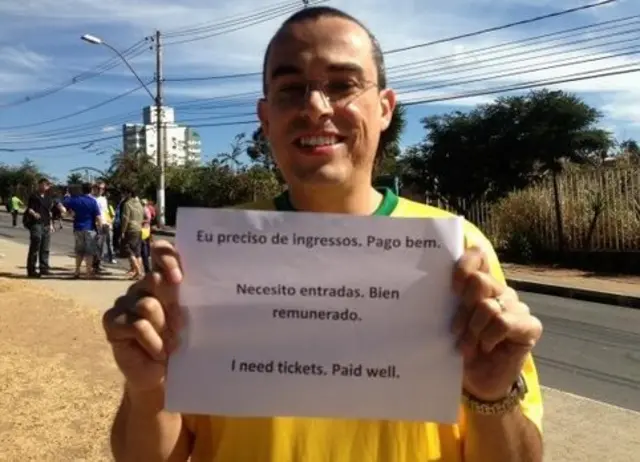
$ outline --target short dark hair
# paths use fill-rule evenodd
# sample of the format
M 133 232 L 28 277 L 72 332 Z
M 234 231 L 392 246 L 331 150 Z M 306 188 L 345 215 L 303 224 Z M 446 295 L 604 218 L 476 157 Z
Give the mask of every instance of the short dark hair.
M 82 194 L 90 194 L 92 191 L 92 184 L 90 183 L 84 182 L 86 183 L 82 183 L 81 188 Z
M 266 95 L 267 91 L 267 66 L 270 53 L 274 43 L 283 32 L 291 25 L 309 20 L 316 20 L 324 17 L 331 18 L 340 18 L 354 23 L 363 29 L 367 34 L 371 42 L 373 59 L 376 67 L 378 83 L 379 88 L 385 88 L 387 84 L 385 66 L 383 53 L 379 42 L 375 36 L 363 23 L 347 13 L 336 8 L 325 6 L 318 6 L 305 8 L 295 13 L 283 22 L 269 42 L 264 54 L 262 78 L 263 88 L 263 94 Z
M 45 177 L 41 177 L 38 181 L 38 185 L 46 184 L 50 184 L 50 183 L 49 179 Z

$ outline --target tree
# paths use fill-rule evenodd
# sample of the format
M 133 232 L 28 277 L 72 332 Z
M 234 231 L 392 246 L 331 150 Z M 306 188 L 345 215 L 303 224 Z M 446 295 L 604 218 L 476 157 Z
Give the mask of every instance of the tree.
M 277 168 L 271 152 L 270 144 L 264 135 L 261 125 L 253 133 L 250 141 L 247 142 L 246 153 L 251 160 L 255 163 L 262 166 L 267 169 L 275 171 Z
M 620 147 L 621 153 L 628 155 L 630 157 L 640 160 L 640 147 L 638 144 L 638 142 L 632 139 L 628 139 L 620 143 Z
M 480 106 L 467 113 L 457 112 L 424 118 L 422 122 L 427 133 L 424 141 L 410 150 L 403 161 L 408 170 L 404 181 L 411 183 L 414 189 L 428 191 L 464 213 L 466 206 L 482 198 L 490 201 L 499 199 L 516 189 L 521 189 L 549 174 L 557 174 L 567 162 L 586 163 L 608 151 L 612 144 L 611 134 L 597 127 L 601 114 L 574 95 L 558 91 L 541 90 L 532 92 L 527 95 L 500 98 L 493 103 Z
M 157 176 L 158 168 L 144 152 L 140 151 L 130 152 L 122 151 L 113 155 L 105 180 L 110 186 L 117 191 L 121 190 L 125 187 L 135 187 L 141 196 L 153 196 L 155 193 L 155 186 L 157 183 Z
M 31 192 L 36 189 L 37 183 L 40 178 L 46 176 L 35 164 L 32 160 L 26 159 L 23 163 L 18 166 L 14 166 L 0 165 L 0 198 L 7 200 L 11 195 L 16 194 L 24 198 Z
M 401 155 L 400 141 L 406 125 L 406 107 L 400 103 L 398 103 L 393 114 L 389 127 L 381 134 L 378 150 L 376 157 L 376 167 L 375 176 L 394 176 L 398 173 L 398 160 Z
M 83 175 L 77 172 L 73 172 L 75 173 L 70 173 L 67 178 L 67 184 L 71 185 L 75 185 L 79 184 L 83 182 Z

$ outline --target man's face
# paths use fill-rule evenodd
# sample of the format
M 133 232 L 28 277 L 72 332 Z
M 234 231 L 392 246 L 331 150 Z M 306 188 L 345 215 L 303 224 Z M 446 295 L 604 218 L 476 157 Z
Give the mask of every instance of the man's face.
M 381 132 L 388 127 L 395 105 L 395 94 L 390 90 L 379 90 L 377 72 L 372 52 L 372 44 L 366 32 L 356 24 L 344 19 L 327 17 L 293 24 L 273 43 L 266 68 L 267 96 L 257 106 L 264 133 L 271 145 L 275 160 L 289 184 L 314 185 L 348 185 L 371 180 L 374 160 Z
M 50 188 L 50 184 L 47 182 L 43 182 L 39 183 L 39 192 L 43 194 L 47 192 Z

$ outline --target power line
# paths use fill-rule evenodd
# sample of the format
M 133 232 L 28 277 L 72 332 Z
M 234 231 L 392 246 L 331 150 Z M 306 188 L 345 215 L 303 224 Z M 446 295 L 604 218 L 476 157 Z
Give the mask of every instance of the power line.
M 507 69 L 506 74 L 493 74 L 488 77 L 474 78 L 470 80 L 464 80 L 461 84 L 473 83 L 481 81 L 496 79 L 510 76 L 559 68 L 560 67 L 571 66 L 593 62 L 636 54 L 640 49 L 640 45 L 629 47 L 620 47 L 608 51 L 609 54 L 577 60 L 571 61 L 572 58 L 561 58 L 557 60 L 550 60 L 545 66 L 537 68 L 532 68 L 530 64 L 518 66 L 514 68 Z M 395 85 L 394 88 L 399 90 L 416 87 L 422 84 L 419 83 L 413 83 L 409 85 Z M 526 59 L 521 60 L 520 62 L 549 57 L 553 54 L 547 54 L 540 56 L 536 56 Z M 640 36 L 633 40 L 623 40 L 614 43 L 628 43 L 640 39 Z M 474 71 L 487 66 L 478 66 Z M 510 64 L 518 61 L 512 61 L 509 63 L 499 63 L 502 64 Z M 425 77 L 431 75 L 427 74 Z M 468 77 L 474 77 L 473 75 Z
M 282 7 L 278 9 L 274 9 L 272 12 L 253 15 L 253 18 L 249 17 L 238 21 L 234 24 L 229 24 L 227 29 L 215 31 L 193 37 L 180 40 L 170 40 L 166 42 L 166 45 L 173 45 L 189 43 L 206 39 L 244 29 L 248 27 L 264 23 L 285 15 L 298 11 L 300 8 L 297 6 Z M 315 3 L 323 3 L 328 0 L 319 0 Z
M 63 120 L 94 110 L 131 94 L 143 88 L 143 84 L 139 86 L 94 105 L 84 109 L 55 118 L 33 123 L 13 126 L 0 127 L 0 129 L 8 130 L 32 127 L 39 126 Z M 154 81 L 148 81 L 147 85 L 153 82 Z
M 222 109 L 232 107 L 242 106 L 251 102 L 248 98 L 255 98 L 261 94 L 258 92 L 246 92 L 233 95 L 203 99 L 199 99 L 181 102 L 173 105 L 174 107 L 179 108 L 196 110 L 199 109 Z M 597 27 L 608 24 L 612 24 L 631 19 L 638 15 L 629 17 L 613 20 L 553 33 L 496 46 L 488 48 L 496 48 L 519 42 L 525 42 L 545 37 L 561 34 L 566 34 L 567 32 Z M 11 127 L 1 127 L 7 129 L 24 128 L 42 125 L 48 123 L 52 123 L 64 119 L 95 109 L 96 106 L 65 116 L 36 123 Z M 184 81 L 201 80 L 208 80 L 213 77 L 196 77 L 184 79 Z M 211 105 L 212 102 L 232 101 L 234 97 L 239 100 L 230 104 L 219 104 Z M 79 128 L 78 126 L 66 128 L 67 133 L 77 132 Z M 55 135 L 65 130 L 64 128 L 59 130 L 52 130 L 44 133 Z M 524 21 L 530 21 L 539 20 L 550 16 L 551 15 L 544 15 Z M 262 73 L 247 73 L 243 74 L 237 74 L 234 76 L 242 76 L 259 75 Z M 575 11 L 576 8 L 562 12 L 554 13 L 551 16 Z M 588 5 L 584 8 L 598 6 L 607 2 L 601 2 L 596 4 Z M 111 99 L 97 105 L 99 107 L 114 100 L 115 99 Z M 405 66 L 407 64 L 389 67 L 389 70 Z M 215 76 L 212 78 L 228 78 L 234 75 L 228 76 Z M 471 50 L 467 53 L 477 52 L 482 50 Z M 116 99 L 129 94 L 129 93 L 117 96 Z M 444 59 L 442 57 L 434 59 Z M 246 98 L 246 102 L 241 100 Z M 521 22 L 511 24 L 523 23 Z M 500 27 L 507 27 L 508 25 Z M 496 59 L 495 57 L 490 59 Z
M 489 58 L 483 58 L 483 62 L 496 59 L 496 57 L 490 57 L 497 51 L 508 51 L 519 50 L 542 38 L 559 37 L 563 36 L 564 39 L 576 37 L 583 37 L 585 34 L 575 34 L 576 31 L 584 31 L 590 29 L 598 29 L 607 24 L 605 31 L 611 31 L 630 25 L 628 24 L 618 24 L 633 19 L 632 25 L 640 24 L 640 15 L 635 15 L 627 17 L 555 32 L 517 40 L 495 45 L 465 51 L 457 53 L 430 58 L 423 60 L 395 65 L 388 68 L 391 74 L 396 72 L 409 70 L 422 67 L 426 64 L 432 64 L 459 58 L 463 57 L 470 57 L 475 60 L 482 56 L 489 55 Z M 628 33 L 630 31 L 625 31 L 597 37 L 591 37 L 577 41 L 571 42 L 562 42 L 558 44 L 549 46 L 549 48 L 565 47 L 571 45 Z M 531 49 L 523 53 L 530 53 L 534 51 L 541 51 L 541 49 Z M 559 38 L 541 43 L 552 43 L 561 39 Z M 515 54 L 511 54 L 503 57 L 520 55 L 522 52 Z M 638 29 L 632 29 L 632 31 L 638 32 Z
M 640 72 L 640 67 L 634 67 L 630 69 L 604 72 L 605 69 L 598 70 L 599 73 L 593 73 L 597 71 L 577 73 L 558 79 L 550 79 L 531 82 L 524 84 L 504 87 L 481 91 L 462 93 L 450 96 L 402 102 L 403 106 L 409 106 L 455 100 L 481 96 L 492 95 L 526 89 L 530 89 L 547 86 L 595 79 Z M 57 145 L 13 149 L 10 151 L 15 152 L 37 150 L 46 150 L 77 146 L 92 142 L 98 142 L 117 138 L 121 137 L 117 136 L 105 137 L 92 140 L 85 140 L 80 142 Z M 219 127 L 230 126 L 239 126 L 259 123 L 258 119 L 250 119 L 241 121 L 221 123 L 203 124 L 192 125 L 192 128 Z M 618 66 L 609 69 L 613 69 L 621 67 L 629 67 L 630 65 Z
M 535 68 L 531 68 L 527 66 L 522 66 L 511 71 L 497 74 L 492 74 L 479 77 L 473 79 L 448 81 L 435 85 L 427 86 L 413 85 L 410 90 L 404 93 L 411 93 L 419 91 L 424 91 L 483 82 L 510 77 L 522 76 L 521 75 L 572 66 L 591 63 L 615 57 L 629 56 L 640 53 L 640 46 L 627 48 L 625 52 L 610 56 L 593 58 L 574 61 L 566 64 L 557 64 L 544 66 Z M 623 67 L 627 67 L 633 64 L 626 64 L 624 65 L 610 67 L 607 69 L 613 69 Z M 634 66 L 639 63 L 633 63 Z
M 258 12 L 254 11 L 236 15 L 212 22 L 207 22 L 193 25 L 187 28 L 167 31 L 162 34 L 167 38 L 180 37 L 188 35 L 193 35 L 205 33 L 230 25 L 235 25 L 239 21 L 255 18 L 255 16 L 271 12 L 280 8 L 285 7 L 298 6 L 300 2 L 288 0 L 273 5 Z
M 24 97 L 15 100 L 10 102 L 0 104 L 0 108 L 12 107 L 38 100 L 57 93 L 72 86 L 101 75 L 119 66 L 121 62 L 119 58 L 111 58 L 106 61 L 90 69 L 72 77 L 67 81 L 58 85 Z M 123 51 L 122 55 L 130 59 L 134 59 L 147 51 L 146 39 L 141 39 Z
M 471 74 L 466 80 L 447 80 L 436 85 L 425 88 L 423 83 L 414 83 L 410 85 L 401 85 L 402 80 L 393 83 L 392 87 L 398 90 L 400 94 L 479 82 L 493 80 L 519 74 L 570 66 L 635 54 L 636 47 L 620 47 L 608 50 L 608 55 L 582 60 L 574 60 L 567 58 L 547 62 L 547 66 L 533 68 L 526 66 L 504 69 L 499 73 L 486 73 L 478 75 Z M 200 99 L 188 102 L 183 105 L 183 109 L 199 110 L 214 109 L 218 110 L 255 104 L 252 98 L 259 96 L 259 92 L 246 92 L 237 94 L 210 98 L 206 100 Z M 114 116 L 104 119 L 100 119 L 81 125 L 28 134 L 27 136 L 42 138 L 53 138 L 97 130 L 95 124 L 100 122 L 106 124 L 123 122 L 120 117 L 127 117 L 137 112 L 133 112 L 120 116 Z M 216 115 L 212 117 L 182 119 L 178 122 L 186 123 L 204 120 L 213 120 L 228 117 L 238 117 L 242 115 L 250 115 L 254 113 L 245 113 Z M 517 63 L 529 60 L 537 60 L 556 54 L 554 53 L 532 55 L 523 59 L 520 53 Z M 598 46 L 608 46 L 620 43 L 627 43 L 632 40 L 609 41 Z M 422 74 L 427 77 L 437 74 L 442 74 L 446 67 Z M 474 66 L 473 71 L 483 68 L 498 67 L 494 65 Z M 530 53 L 551 48 L 558 48 L 554 46 L 531 50 Z M 25 137 L 14 137 L 6 142 L 15 142 Z M 568 53 L 575 53 L 581 49 L 571 49 Z M 498 64 L 511 64 L 513 60 Z M 484 62 L 490 61 L 495 58 L 487 58 Z M 501 59 L 512 55 L 503 55 Z M 459 70 L 450 74 L 461 73 Z M 180 104 L 173 106 L 180 109 Z M 594 39 L 600 39 L 605 37 L 594 37 Z M 588 49 L 594 47 L 583 47 L 582 49 Z M 611 52 L 619 52 L 612 56 Z M 193 106 L 194 101 L 199 106 Z
M 605 0 L 600 2 L 586 5 L 580 7 L 568 9 L 557 12 L 535 17 L 490 28 L 450 37 L 399 48 L 391 49 L 383 52 L 383 54 L 388 55 L 410 50 L 458 40 L 477 36 L 522 25 L 541 21 L 547 19 L 565 15 L 615 2 L 618 0 Z M 208 76 L 176 78 L 164 79 L 168 82 L 172 81 L 176 82 L 181 81 L 199 81 L 229 79 L 257 76 L 262 76 L 262 71 L 257 72 Z M 568 31 L 575 31 L 606 24 L 609 22 L 603 22 L 595 25 L 585 26 L 578 28 L 569 29 Z M 635 17 L 640 17 L 639 15 L 612 21 L 612 23 Z M 545 35 L 536 37 L 542 39 Z
M 465 38 L 470 38 L 515 27 L 522 25 L 534 23 L 543 20 L 561 16 L 617 2 L 619 0 L 604 0 L 599 2 L 581 6 L 535 17 L 485 29 L 436 40 L 414 45 L 398 48 L 384 52 L 386 55 L 408 51 L 419 48 L 426 47 L 448 42 L 459 40 Z
M 481 96 L 492 95 L 520 90 L 542 87 L 564 83 L 568 83 L 595 79 L 640 72 L 640 67 L 632 67 L 634 68 L 624 70 L 601 72 L 606 69 L 601 69 L 597 71 L 585 72 L 572 74 L 559 79 L 550 79 L 531 82 L 519 85 L 495 88 L 494 89 L 463 93 L 442 97 L 425 99 L 403 102 L 403 106 L 409 106 L 455 100 Z M 120 135 L 88 140 L 84 140 L 80 142 L 27 148 L 20 148 L 12 149 L 11 152 L 21 152 L 26 151 L 58 149 L 59 148 L 77 146 L 93 142 L 98 142 L 113 139 L 120 138 Z M 201 128 L 233 126 L 239 126 L 259 123 L 258 119 L 250 119 L 241 121 L 192 125 L 191 128 Z M 614 69 L 620 67 L 629 67 L 630 65 L 618 66 L 609 69 Z
M 569 83 L 608 77 L 640 72 L 640 66 L 626 70 L 612 71 L 589 75 L 582 75 L 588 72 L 577 73 L 558 79 L 549 79 L 540 81 L 536 81 L 518 85 L 497 88 L 472 92 L 462 93 L 449 96 L 408 101 L 401 103 L 405 106 L 409 106 L 449 101 L 481 96 L 493 95 L 508 92 L 543 87 L 565 83 Z M 598 71 L 603 71 L 603 68 Z
M 97 142 L 120 138 L 122 137 L 119 135 L 113 136 L 98 138 L 90 140 L 86 140 L 70 143 L 42 146 L 37 146 L 25 148 L 19 148 L 11 149 L 10 152 L 38 151 L 56 149 L 68 147 L 81 146 L 93 142 Z

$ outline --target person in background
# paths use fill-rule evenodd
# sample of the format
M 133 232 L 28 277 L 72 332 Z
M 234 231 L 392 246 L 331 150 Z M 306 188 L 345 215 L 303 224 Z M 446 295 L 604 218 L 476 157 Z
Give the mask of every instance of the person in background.
M 51 215 L 52 231 L 55 231 L 56 229 L 61 230 L 63 229 L 63 217 L 61 212 L 57 205 L 62 203 L 58 198 L 53 198 L 53 206 Z
M 122 208 L 126 198 L 122 194 L 115 208 L 113 222 L 113 247 L 115 252 L 119 254 L 121 253 L 120 250 L 121 224 Z
M 137 280 L 143 278 L 143 266 L 141 257 L 142 229 L 144 218 L 144 208 L 136 192 L 133 188 L 127 188 L 125 192 L 126 199 L 122 207 L 122 212 L 120 236 L 120 243 L 123 254 L 129 259 L 130 265 L 130 270 L 126 275 L 131 279 Z
M 92 186 L 87 183 L 82 185 L 81 194 L 66 197 L 63 202 L 63 206 L 74 213 L 73 225 L 75 245 L 75 269 L 74 278 L 79 279 L 81 276 L 81 271 L 82 263 L 85 262 L 87 278 L 95 275 L 95 265 L 94 261 L 98 252 L 98 243 L 96 238 L 97 230 L 101 228 L 103 224 L 101 215 L 98 203 L 92 195 Z
M 150 260 L 152 235 L 151 230 L 152 224 L 155 217 L 155 210 L 150 200 L 144 199 L 143 198 L 142 203 L 144 210 L 144 219 L 142 227 L 141 237 L 142 241 L 141 246 L 141 256 L 145 274 L 151 272 L 151 265 Z
M 91 196 L 96 200 L 102 220 L 101 221 L 102 225 L 96 229 L 96 253 L 93 261 L 93 265 L 94 272 L 98 274 L 104 272 L 102 265 L 102 260 L 105 244 L 110 232 L 110 225 L 106 222 L 106 217 L 108 213 L 108 204 L 105 195 L 106 185 L 102 180 L 93 185 L 91 192 Z
M 61 213 L 66 213 L 62 204 L 54 204 L 49 191 L 51 184 L 47 178 L 41 178 L 38 182 L 38 190 L 30 196 L 27 202 L 27 209 L 24 214 L 23 222 L 25 227 L 29 230 L 29 250 L 27 256 L 27 276 L 31 278 L 37 278 L 50 275 L 51 271 L 49 267 L 49 250 L 51 246 L 51 233 L 53 230 L 51 223 L 51 210 L 55 207 L 59 208 Z M 40 272 L 36 272 L 36 263 L 40 264 Z
M 10 200 L 9 205 L 9 210 L 11 214 L 12 218 L 12 226 L 17 227 L 18 218 L 20 211 L 24 206 L 24 204 L 21 199 L 16 195 L 18 194 L 13 194 Z
M 103 258 L 107 258 L 105 259 L 112 264 L 117 264 L 117 260 L 115 258 L 114 247 L 113 243 L 114 239 L 114 233 L 113 224 L 115 217 L 115 210 L 111 201 L 108 191 L 105 195 L 107 202 L 107 211 L 105 216 L 103 217 L 108 225 L 109 231 L 105 238 L 106 253 L 103 253 Z

